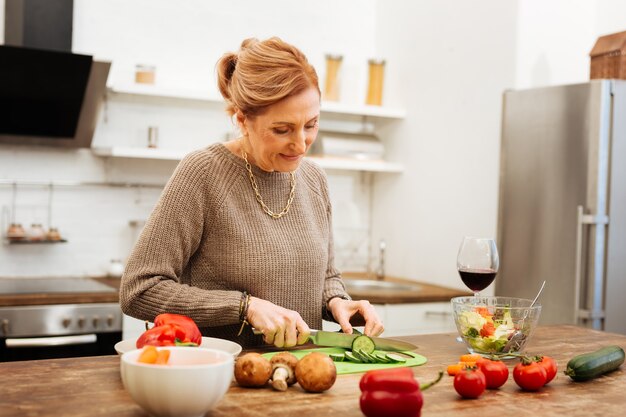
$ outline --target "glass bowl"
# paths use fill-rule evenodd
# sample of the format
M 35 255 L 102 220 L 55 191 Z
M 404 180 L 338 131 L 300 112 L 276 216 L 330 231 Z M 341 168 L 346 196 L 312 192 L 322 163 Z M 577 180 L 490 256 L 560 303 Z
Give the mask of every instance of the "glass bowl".
M 501 355 L 521 353 L 529 340 L 534 329 L 537 325 L 542 306 L 538 303 L 531 307 L 532 300 L 518 298 L 494 296 L 467 296 L 452 298 L 453 315 L 458 332 L 465 343 L 469 352 L 484 355 Z

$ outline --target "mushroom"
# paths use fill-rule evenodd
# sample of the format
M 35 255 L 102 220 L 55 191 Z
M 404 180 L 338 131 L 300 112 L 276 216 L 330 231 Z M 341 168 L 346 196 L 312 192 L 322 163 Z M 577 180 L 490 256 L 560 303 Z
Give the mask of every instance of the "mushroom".
M 298 360 L 296 356 L 288 352 L 282 352 L 273 356 L 270 361 L 272 368 L 272 381 L 271 383 L 273 388 L 280 391 L 284 391 L 296 382 L 295 374 L 295 370 Z
M 296 377 L 297 381 L 304 390 L 311 392 L 322 392 L 328 390 L 334 383 L 336 379 L 336 369 L 335 365 L 328 355 L 317 352 L 312 352 L 299 360 L 296 366 Z
M 269 360 L 257 353 L 247 353 L 237 359 L 234 370 L 235 378 L 238 384 L 243 387 L 262 387 L 267 383 L 271 375 L 272 369 Z

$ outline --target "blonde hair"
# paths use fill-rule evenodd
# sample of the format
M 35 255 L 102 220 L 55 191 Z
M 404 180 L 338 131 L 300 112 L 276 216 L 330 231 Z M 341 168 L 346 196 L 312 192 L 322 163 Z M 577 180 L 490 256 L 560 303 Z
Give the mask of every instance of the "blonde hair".
M 235 53 L 231 52 L 225 54 L 221 57 L 216 66 L 219 89 L 227 104 L 226 110 L 231 117 L 239 110 L 246 116 L 254 116 L 262 113 L 265 108 L 287 97 L 299 94 L 308 88 L 313 87 L 319 92 L 318 77 L 314 68 L 300 50 L 276 37 L 261 41 L 255 38 L 250 38 L 243 41 L 239 51 Z

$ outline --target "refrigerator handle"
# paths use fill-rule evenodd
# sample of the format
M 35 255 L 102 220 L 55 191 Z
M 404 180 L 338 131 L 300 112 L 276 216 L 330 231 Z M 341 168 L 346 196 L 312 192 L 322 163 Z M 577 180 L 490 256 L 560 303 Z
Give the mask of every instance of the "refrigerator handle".
M 583 206 L 579 205 L 577 208 L 577 231 L 576 235 L 575 278 L 574 314 L 574 323 L 579 324 L 579 319 L 602 319 L 605 313 L 601 310 L 602 306 L 595 306 L 594 312 L 586 309 L 581 309 L 580 300 L 582 277 L 582 271 L 583 229 L 584 225 L 606 225 L 610 222 L 608 216 L 604 215 L 584 215 Z

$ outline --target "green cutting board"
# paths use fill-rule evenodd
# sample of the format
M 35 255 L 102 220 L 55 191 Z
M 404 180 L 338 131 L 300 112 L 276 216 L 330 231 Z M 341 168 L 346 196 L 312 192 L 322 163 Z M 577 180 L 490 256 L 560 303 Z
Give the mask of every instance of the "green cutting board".
M 407 355 L 406 363 L 386 364 L 355 363 L 346 361 L 340 362 L 333 362 L 335 363 L 338 374 L 342 374 L 359 373 L 377 369 L 384 369 L 400 367 L 409 367 L 422 365 L 428 361 L 424 356 L 411 352 L 393 352 L 401 354 L 399 356 Z M 291 350 L 290 352 L 300 359 L 307 354 L 313 352 L 318 352 L 326 354 L 337 353 L 341 354 L 345 353 L 347 349 L 331 347 L 327 348 L 321 348 L 298 350 Z M 270 358 L 279 352 L 264 353 L 263 356 L 269 359 Z M 383 351 L 374 351 L 378 353 L 388 353 Z

